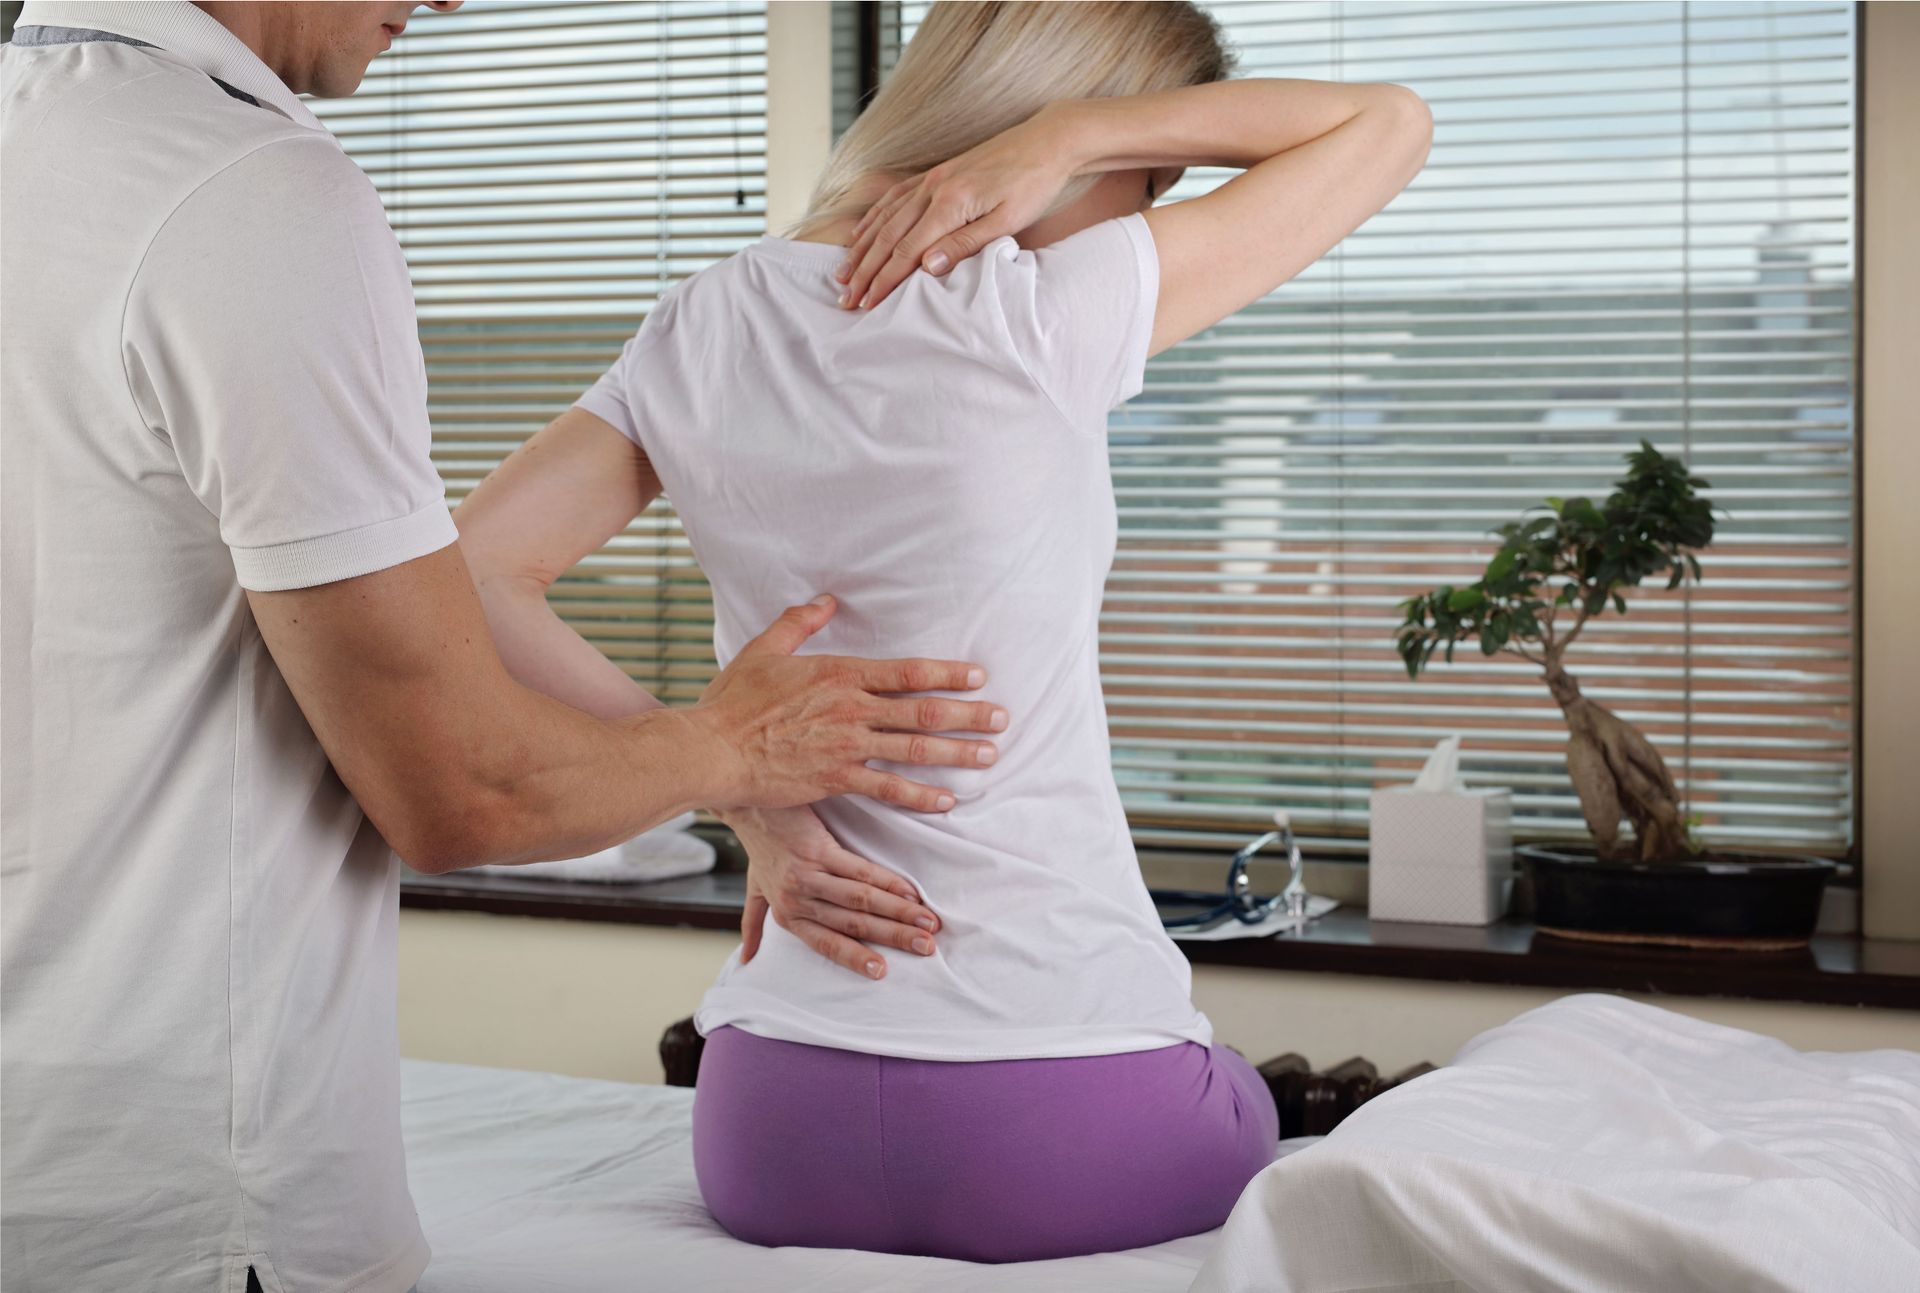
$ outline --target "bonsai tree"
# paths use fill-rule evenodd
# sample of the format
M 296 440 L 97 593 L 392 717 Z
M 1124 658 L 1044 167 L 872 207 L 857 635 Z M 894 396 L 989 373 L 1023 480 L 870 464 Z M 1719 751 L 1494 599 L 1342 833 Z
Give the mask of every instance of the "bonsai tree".
M 1585 695 L 1564 664 L 1567 651 L 1595 617 L 1628 611 L 1623 591 L 1665 571 L 1668 589 L 1701 577 L 1695 551 L 1711 543 L 1715 527 L 1711 506 L 1697 494 L 1709 484 L 1644 441 L 1629 456 L 1629 471 L 1602 505 L 1585 498 L 1548 499 L 1546 508 L 1494 531 L 1504 540 L 1478 581 L 1463 587 L 1443 586 L 1400 603 L 1406 618 L 1395 633 L 1398 652 L 1414 678 L 1440 649 L 1450 663 L 1459 641 L 1475 642 L 1487 657 L 1506 652 L 1538 666 L 1569 727 L 1568 769 L 1601 860 L 1673 860 L 1696 855 L 1673 778 L 1660 754 L 1635 727 Z M 1622 817 L 1634 825 L 1632 847 L 1621 840 Z

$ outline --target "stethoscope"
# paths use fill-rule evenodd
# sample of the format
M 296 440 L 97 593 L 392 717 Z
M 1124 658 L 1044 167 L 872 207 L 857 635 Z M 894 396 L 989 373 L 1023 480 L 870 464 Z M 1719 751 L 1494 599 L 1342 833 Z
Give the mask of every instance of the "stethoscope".
M 1230 918 L 1249 925 L 1258 925 L 1282 910 L 1297 930 L 1307 922 L 1307 894 L 1303 881 L 1303 859 L 1285 810 L 1273 813 L 1277 829 L 1263 834 L 1237 851 L 1231 859 L 1225 892 L 1150 889 L 1154 901 L 1184 906 L 1199 905 L 1204 909 L 1197 914 L 1162 918 L 1163 927 L 1169 930 L 1195 930 L 1211 928 Z M 1283 845 L 1290 867 L 1290 880 L 1280 894 L 1266 900 L 1254 896 L 1247 864 L 1261 850 L 1277 842 Z

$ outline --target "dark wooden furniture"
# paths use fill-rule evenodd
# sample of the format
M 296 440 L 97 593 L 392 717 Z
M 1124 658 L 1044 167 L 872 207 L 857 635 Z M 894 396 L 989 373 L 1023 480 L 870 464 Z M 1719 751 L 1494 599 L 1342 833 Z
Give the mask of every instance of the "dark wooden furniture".
M 1275 1100 L 1279 1112 L 1281 1138 L 1327 1134 L 1365 1101 L 1434 1070 L 1434 1066 L 1424 1062 L 1382 1079 L 1374 1063 L 1357 1056 L 1323 1071 L 1313 1071 L 1307 1058 L 1289 1052 L 1257 1066 Z M 704 1041 L 688 1017 L 669 1026 L 663 1033 L 658 1047 L 668 1086 L 695 1087 Z

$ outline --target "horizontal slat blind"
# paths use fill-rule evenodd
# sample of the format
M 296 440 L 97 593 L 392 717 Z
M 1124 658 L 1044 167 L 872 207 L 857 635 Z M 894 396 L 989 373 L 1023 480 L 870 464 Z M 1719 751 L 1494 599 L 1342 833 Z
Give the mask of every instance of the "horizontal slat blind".
M 412 271 L 429 379 L 434 459 L 455 505 L 512 449 L 564 409 L 605 371 L 665 288 L 760 236 L 765 231 L 766 5 L 697 0 L 639 3 L 470 3 L 450 14 L 421 13 L 352 99 L 310 103 L 379 187 Z M 710 599 L 670 505 L 663 499 L 553 586 L 551 601 L 569 621 L 655 694 L 680 703 L 695 697 L 712 671 Z
M 1408 84 L 1435 110 L 1430 164 L 1405 194 L 1309 271 L 1249 309 L 1152 362 L 1144 393 L 1112 418 L 1111 450 L 1123 535 L 1104 610 L 1102 656 L 1118 777 L 1142 844 L 1237 842 L 1283 805 L 1326 852 L 1360 847 L 1371 788 L 1409 779 L 1437 738 L 1462 731 L 1468 782 L 1513 787 L 1518 831 L 1529 837 L 1575 837 L 1583 829 L 1564 765 L 1565 728 L 1533 668 L 1472 650 L 1410 683 L 1390 646 L 1399 598 L 1476 577 L 1495 546 L 1486 531 L 1548 495 L 1604 497 L 1640 437 L 1687 458 L 1727 515 L 1697 591 L 1639 593 L 1628 616 L 1596 621 L 1568 663 L 1590 694 L 1643 726 L 1672 764 L 1707 841 L 1843 852 L 1851 841 L 1854 12 L 1840 3 L 1283 3 L 1225 0 L 1210 6 L 1238 48 L 1243 74 Z M 1169 200 L 1200 194 L 1226 175 L 1191 172 Z M 901 25 L 910 35 L 927 6 L 904 4 Z

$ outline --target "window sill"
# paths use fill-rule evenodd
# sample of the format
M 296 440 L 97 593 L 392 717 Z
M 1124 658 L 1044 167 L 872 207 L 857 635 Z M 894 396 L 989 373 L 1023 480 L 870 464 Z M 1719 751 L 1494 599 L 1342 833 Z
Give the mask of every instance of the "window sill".
M 1180 944 L 1192 963 L 1468 983 L 1707 996 L 1920 1010 L 1920 943 L 1870 939 L 1821 934 L 1803 951 L 1764 954 L 1700 953 L 1584 944 L 1536 934 L 1530 923 L 1514 920 L 1478 927 L 1373 922 L 1359 909 L 1343 907 L 1314 923 L 1304 937 Z M 431 877 L 407 873 L 400 890 L 403 908 L 737 931 L 744 903 L 745 873 L 724 868 L 708 875 L 629 886 L 457 874 Z

